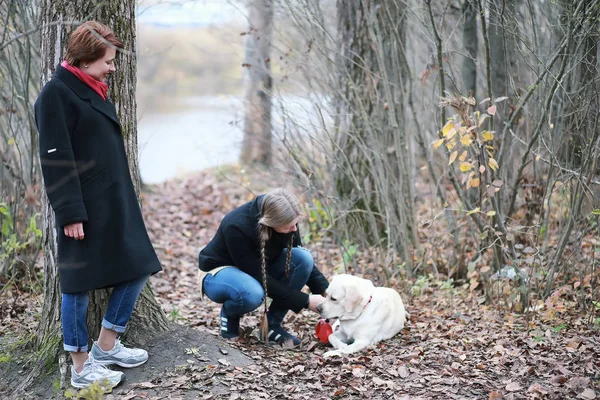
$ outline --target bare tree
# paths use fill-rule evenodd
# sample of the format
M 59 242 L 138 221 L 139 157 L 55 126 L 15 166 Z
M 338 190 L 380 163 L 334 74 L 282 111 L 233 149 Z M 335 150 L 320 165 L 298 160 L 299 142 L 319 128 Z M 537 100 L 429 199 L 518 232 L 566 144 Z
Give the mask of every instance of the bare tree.
M 463 44 L 465 52 L 462 64 L 462 75 L 464 83 L 465 94 L 471 93 L 475 98 L 477 95 L 477 66 L 476 62 L 478 50 L 477 5 L 474 0 L 464 0 L 462 11 L 464 19 L 463 34 Z
M 37 227 L 40 216 L 36 213 L 39 207 L 39 165 L 37 153 L 36 128 L 30 114 L 30 106 L 36 93 L 39 64 L 39 54 L 35 36 L 21 33 L 35 31 L 36 19 L 34 3 L 14 0 L 0 1 L 0 63 L 0 276 L 24 289 L 35 281 L 34 265 L 39 253 L 41 241 L 41 232 Z
M 271 51 L 272 24 L 273 14 L 273 0 L 248 0 L 249 16 L 249 27 L 246 37 L 244 60 L 244 84 L 245 88 L 244 113 L 244 134 L 241 151 L 240 161 L 245 164 L 261 164 L 267 166 L 271 164 L 271 107 L 272 83 L 270 55 Z
M 338 194 L 349 211 L 347 218 L 351 240 L 358 242 L 366 235 L 372 243 L 387 244 L 398 252 L 402 259 L 411 265 L 410 246 L 417 246 L 414 218 L 414 184 L 412 175 L 413 163 L 411 144 L 406 131 L 405 111 L 406 105 L 405 90 L 407 71 L 402 60 L 405 44 L 405 10 L 400 2 L 372 1 L 338 1 L 339 69 L 339 87 L 336 100 L 337 112 L 335 145 L 334 156 L 336 160 L 335 185 Z
M 517 72 L 515 66 L 516 59 L 514 35 L 516 16 L 516 4 L 514 0 L 488 0 L 489 24 L 488 33 L 489 37 L 491 58 L 492 84 L 492 93 L 494 98 L 512 95 L 510 87 L 514 87 L 514 74 Z
M 386 251 L 391 257 L 377 266 L 390 277 L 397 273 L 395 268 L 410 251 L 415 261 L 414 272 L 441 272 L 460 280 L 479 276 L 482 282 L 513 269 L 517 272 L 516 296 L 526 306 L 523 296 L 532 276 L 530 251 L 536 248 L 544 273 L 565 271 L 565 256 L 575 244 L 572 233 L 586 230 L 586 211 L 578 209 L 587 202 L 597 209 L 596 129 L 597 41 L 597 23 L 593 23 L 599 2 L 587 0 L 550 2 L 502 0 L 404 1 L 338 1 L 335 12 L 331 12 L 332 1 L 299 1 L 287 1 L 285 26 L 294 25 L 300 38 L 293 47 L 297 70 L 301 71 L 309 95 L 319 114 L 318 122 L 308 126 L 287 119 L 281 133 L 287 158 L 312 197 L 316 198 L 311 215 L 319 215 L 326 232 L 342 246 L 346 239 L 365 248 L 374 243 L 385 250 L 395 249 L 399 237 L 404 239 L 397 252 Z M 412 225 L 413 231 L 419 230 L 419 241 L 411 244 L 411 231 L 405 227 L 411 215 L 405 183 L 420 185 L 414 194 L 419 205 L 427 205 L 430 211 L 423 226 Z M 556 227 L 555 216 L 561 215 L 560 245 L 550 247 L 550 230 Z M 452 240 L 454 251 L 438 251 L 437 242 Z M 423 252 L 413 251 L 425 237 L 433 246 L 423 246 Z M 419 150 L 419 158 L 412 160 L 412 153 L 413 139 Z M 554 283 L 547 281 L 542 286 L 552 291 Z M 426 196 L 434 192 L 437 197 L 435 204 Z M 328 107 L 322 100 L 333 100 L 333 109 Z M 393 214 L 402 209 L 404 221 Z M 455 131 L 449 120 L 458 123 Z

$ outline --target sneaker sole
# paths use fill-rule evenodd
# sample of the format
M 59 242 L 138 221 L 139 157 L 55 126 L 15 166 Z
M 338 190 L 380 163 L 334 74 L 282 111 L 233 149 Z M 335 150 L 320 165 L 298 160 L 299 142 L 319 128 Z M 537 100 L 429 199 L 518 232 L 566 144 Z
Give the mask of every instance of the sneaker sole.
M 85 384 L 77 383 L 76 383 L 71 380 L 71 386 L 76 387 L 74 388 L 82 389 L 87 387 L 91 385 L 92 383 Z M 121 380 L 117 383 L 112 386 L 109 387 L 111 390 L 119 385 L 125 381 L 125 376 L 123 373 Z
M 106 366 L 115 365 L 119 366 L 123 368 L 133 368 L 141 365 L 147 362 L 149 360 L 147 359 L 145 360 L 135 364 L 128 364 L 116 361 L 110 360 L 99 360 L 95 358 L 94 361 L 95 363 Z

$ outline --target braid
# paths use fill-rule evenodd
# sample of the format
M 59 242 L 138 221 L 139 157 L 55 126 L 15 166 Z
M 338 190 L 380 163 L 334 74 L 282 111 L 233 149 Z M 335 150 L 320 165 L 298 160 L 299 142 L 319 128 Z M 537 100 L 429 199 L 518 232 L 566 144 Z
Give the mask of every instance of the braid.
M 291 237 L 288 243 L 285 267 L 285 276 L 288 284 L 289 284 L 290 264 L 291 263 L 292 249 L 294 238 L 292 234 Z
M 268 297 L 267 284 L 266 259 L 265 250 L 266 242 L 268 238 L 269 234 L 269 228 L 261 224 L 259 228 L 260 247 L 261 259 L 262 284 L 264 292 L 264 309 L 263 314 L 261 319 L 260 330 L 260 337 L 262 341 L 266 342 L 268 338 L 267 301 Z
M 264 311 L 260 327 L 260 336 L 263 341 L 267 341 L 269 332 L 267 314 L 267 302 L 268 298 L 267 283 L 267 270 L 265 249 L 267 240 L 269 239 L 272 229 L 288 226 L 300 216 L 302 212 L 298 201 L 295 196 L 282 187 L 271 191 L 264 196 L 260 205 L 260 213 L 258 216 L 258 224 L 257 229 L 259 237 L 261 262 L 262 283 L 265 298 Z M 289 282 L 290 269 L 293 241 L 293 234 L 287 246 L 287 251 L 285 269 L 286 280 Z

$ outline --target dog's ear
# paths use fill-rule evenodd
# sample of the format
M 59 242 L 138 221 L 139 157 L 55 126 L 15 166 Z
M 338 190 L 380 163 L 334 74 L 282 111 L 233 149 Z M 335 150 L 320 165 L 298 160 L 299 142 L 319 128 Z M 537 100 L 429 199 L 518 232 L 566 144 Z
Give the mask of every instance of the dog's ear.
M 346 287 L 346 292 L 344 300 L 344 308 L 346 313 L 351 313 L 364 299 L 363 295 L 356 284 L 351 284 Z
M 344 307 L 346 312 L 349 313 L 356 309 L 357 307 L 371 295 L 374 289 L 373 283 L 369 280 L 361 278 L 353 279 L 351 284 L 347 286 L 346 291 L 346 295 L 344 301 Z

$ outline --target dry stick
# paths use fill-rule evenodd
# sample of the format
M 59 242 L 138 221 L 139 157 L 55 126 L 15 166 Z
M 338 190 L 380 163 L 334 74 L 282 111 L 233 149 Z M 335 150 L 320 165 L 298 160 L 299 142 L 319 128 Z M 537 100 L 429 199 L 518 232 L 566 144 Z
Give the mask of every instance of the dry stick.
M 24 198 L 24 193 L 33 182 L 38 161 L 35 151 L 36 146 L 35 137 L 35 130 L 31 128 L 34 119 L 28 114 L 29 110 L 32 55 L 31 37 L 27 35 L 25 43 L 16 42 L 12 40 L 4 44 L 8 34 L 8 25 L 12 23 L 14 27 L 29 26 L 32 20 L 31 8 L 24 4 L 15 4 L 11 1 L 0 6 L 6 12 L 5 27 L 2 36 L 0 55 L 0 78 L 10 83 L 2 87 L 7 91 L 0 91 L 0 97 L 4 94 L 8 104 L 16 110 L 9 110 L 0 117 L 0 128 L 6 144 L 11 138 L 15 142 L 7 147 L 14 150 L 14 157 L 9 150 L 0 154 L 0 193 L 8 198 L 15 195 L 17 200 L 10 205 L 10 214 L 16 217 L 20 213 L 28 217 L 34 214 L 32 209 L 28 208 Z M 11 255 L 0 264 L 0 271 L 12 279 L 19 271 L 24 270 L 26 278 L 30 283 L 32 274 L 31 270 L 39 254 L 35 246 L 19 255 Z M 18 230 L 16 224 L 14 232 L 19 240 L 25 240 L 30 244 L 33 238 L 27 237 L 21 237 L 25 230 Z M 22 132 L 28 125 L 32 140 L 21 140 Z
M 523 172 L 527 164 L 527 159 L 533 146 L 541 133 L 543 125 L 554 95 L 565 72 L 567 63 L 567 57 L 563 57 L 563 58 L 559 73 L 556 78 L 545 103 L 542 112 L 534 132 L 520 161 L 520 164 L 512 184 L 509 201 L 509 206 L 507 214 L 509 216 L 513 214 L 520 180 Z M 570 42 L 571 34 L 574 32 L 570 29 L 567 35 L 569 39 L 566 44 L 567 49 Z
M 10 13 L 10 8 L 13 3 L 11 2 L 7 5 L 6 16 L 4 23 L 4 29 L 2 37 L 2 39 L 0 42 L 0 43 L 4 43 L 5 39 L 6 41 L 6 36 L 8 32 L 8 24 Z
M 14 42 L 18 40 L 23 37 L 30 35 L 40 30 L 49 26 L 58 25 L 79 25 L 83 22 L 75 21 L 55 21 L 50 23 L 43 25 L 38 26 L 27 31 L 17 35 L 12 38 L 7 42 L 0 45 L 0 51 Z
M 427 5 L 433 32 L 436 40 L 437 58 L 440 80 L 440 98 L 444 98 L 445 87 L 444 70 L 443 66 L 442 47 L 442 40 L 438 33 L 435 22 L 431 5 L 431 0 L 425 0 Z M 462 202 L 464 203 L 469 210 L 473 208 L 469 201 L 468 198 L 457 180 L 453 167 L 450 165 L 448 169 L 452 184 Z M 485 229 L 485 225 L 480 216 L 476 212 L 469 215 L 482 233 Z M 442 115 L 442 125 L 444 125 L 446 120 L 446 114 L 445 109 L 443 106 L 441 111 Z M 444 152 L 447 158 L 449 158 L 447 149 L 444 145 Z M 439 130 L 438 134 L 441 138 L 441 133 Z
M 420 147 L 424 158 L 426 160 L 428 171 L 434 183 L 435 181 L 436 193 L 440 200 L 440 204 L 443 209 L 448 202 L 446 196 L 442 190 L 439 182 L 440 180 L 436 173 L 430 158 L 427 153 L 427 148 L 423 134 L 413 100 L 413 75 L 409 73 L 408 98 L 408 103 L 416 129 L 417 135 L 415 135 L 415 139 Z M 445 215 L 448 221 L 455 250 L 459 253 L 460 245 L 458 239 L 458 235 L 454 234 L 457 232 L 457 224 L 453 214 L 446 212 Z M 406 71 L 411 71 L 404 46 L 399 46 L 399 53 L 401 57 L 401 61 Z M 397 36 L 397 32 L 394 29 L 394 32 Z
M 575 220 L 580 211 L 584 196 L 579 195 L 574 196 L 574 198 L 571 210 L 571 217 L 570 217 L 566 228 L 561 236 L 559 243 L 554 254 L 546 283 L 544 294 L 544 300 L 549 296 L 554 284 L 554 275 L 563 252 L 566 246 L 575 223 Z M 591 165 L 586 185 L 589 185 L 592 176 L 597 166 L 598 159 L 596 156 Z M 600 139 L 597 137 L 595 145 L 590 147 L 590 152 L 592 152 L 594 147 L 600 146 Z M 582 184 L 578 179 L 577 184 L 577 190 L 574 192 L 578 195 Z
M 489 101 L 493 101 L 493 97 L 491 82 L 491 60 L 489 40 L 487 33 L 487 24 L 481 2 L 481 0 L 477 0 L 481 18 L 482 30 L 484 41 L 484 45 L 486 56 L 486 76 Z M 500 205 L 497 196 L 491 196 L 490 200 L 494 209 L 495 213 L 493 220 L 506 239 L 508 233 L 504 223 L 504 218 L 501 213 Z M 485 173 L 490 186 L 494 180 L 494 172 L 489 169 L 489 160 L 484 146 L 480 146 L 480 162 L 485 168 Z M 493 248 L 497 266 L 502 266 L 504 259 L 502 250 L 498 244 L 495 244 Z M 513 259 L 516 259 L 516 254 L 513 246 L 508 245 Z M 494 128 L 494 116 L 490 114 L 490 125 L 492 131 Z M 482 203 L 482 188 L 480 184 L 479 194 L 480 192 L 480 200 Z M 490 239 L 494 234 L 494 230 L 489 231 Z
M 354 140 L 359 151 L 364 154 L 366 160 L 371 159 L 371 154 L 372 150 L 367 144 L 359 140 L 361 137 L 350 136 L 350 132 L 347 132 L 349 139 Z M 364 67 L 365 63 L 361 64 L 342 54 L 343 60 L 349 61 L 368 75 L 374 76 L 373 72 Z M 367 215 L 372 216 L 376 214 L 371 207 L 369 199 L 369 194 L 365 193 L 361 195 L 365 201 Z M 354 182 L 354 188 L 362 188 L 362 184 L 352 169 L 353 168 L 347 168 L 345 172 L 349 170 L 350 176 Z M 354 86 L 350 89 L 346 84 L 346 94 L 353 95 L 356 99 L 360 99 L 363 93 L 358 93 L 358 86 Z M 357 104 L 362 115 L 366 116 L 365 121 L 369 121 L 369 111 L 364 106 L 362 102 L 358 101 Z M 377 241 L 379 241 L 378 232 L 376 222 L 373 218 L 369 218 L 372 232 L 377 236 Z M 347 77 L 348 82 L 353 82 L 352 76 L 344 64 L 342 64 L 343 68 L 343 72 Z M 343 162 L 347 165 L 351 165 L 350 161 L 343 150 L 342 152 Z M 341 149 L 340 145 L 334 139 L 333 145 L 339 155 Z M 340 96 L 346 100 L 348 99 L 340 89 Z M 339 122 L 336 127 L 339 136 Z M 367 162 L 367 168 L 372 169 Z M 360 54 L 353 54 L 358 58 Z M 350 120 L 350 127 L 354 124 Z
M 376 55 L 384 91 L 389 102 L 388 105 L 389 118 L 393 124 L 393 128 L 397 129 L 401 128 L 397 124 L 396 108 L 394 102 L 394 97 L 390 87 L 391 83 L 388 73 L 386 63 L 383 57 L 384 50 L 382 46 L 381 32 L 378 28 L 376 21 L 373 21 L 373 13 L 369 13 L 372 14 L 367 19 L 368 23 L 367 25 L 371 35 L 377 39 L 376 44 L 377 48 Z M 409 230 L 409 238 L 414 247 L 418 248 L 418 241 L 412 227 L 408 226 L 405 221 L 400 220 L 399 222 L 404 226 L 401 228 Z M 412 260 L 410 256 L 410 249 L 405 244 L 401 250 L 401 255 L 407 262 L 409 267 L 412 269 Z M 403 210 L 411 214 L 414 211 L 411 207 L 409 210 Z M 406 243 L 405 239 L 402 234 L 400 242 Z M 411 197 L 411 193 L 406 194 L 406 196 Z M 400 203 L 405 207 L 407 206 L 402 202 Z M 389 9 L 385 7 L 388 12 L 389 16 Z M 385 162 L 385 155 L 382 155 Z M 402 215 L 403 211 L 400 211 L 400 215 Z M 365 6 L 363 0 L 363 7 L 367 7 Z M 406 179 L 406 175 L 402 178 Z
M 566 47 L 568 38 L 564 38 L 558 49 L 548 64 L 544 69 L 543 73 L 539 75 L 536 81 L 531 87 L 526 94 L 519 103 L 514 110 L 511 118 L 505 125 L 503 129 L 503 137 L 506 135 L 517 118 L 521 110 L 526 104 L 530 98 L 537 89 L 540 83 L 550 71 L 550 69 L 561 55 Z M 499 165 L 502 165 L 505 153 L 504 146 L 501 145 L 499 153 L 498 161 Z M 507 213 L 507 215 L 511 216 L 511 213 Z
M 404 191 L 408 192 L 408 201 L 411 212 L 407 213 L 408 217 L 408 221 L 403 222 L 408 225 L 409 233 L 412 242 L 417 252 L 421 251 L 420 244 L 416 234 L 417 226 L 415 222 L 414 207 L 414 182 L 411 176 L 411 168 L 414 168 L 414 159 L 411 152 L 408 153 L 408 163 L 402 158 L 402 170 L 397 172 L 404 174 Z M 392 29 L 391 33 L 396 40 L 397 46 L 392 46 L 394 67 L 406 78 L 400 81 L 400 85 L 403 95 L 403 101 L 407 96 L 411 95 L 410 90 L 407 94 L 405 81 L 409 81 L 409 88 L 412 84 L 412 76 L 408 67 L 402 60 L 406 38 L 401 38 L 397 29 Z M 404 124 L 403 128 L 404 130 L 400 135 L 395 136 L 396 142 L 395 144 L 397 148 L 402 148 L 406 151 L 409 145 L 407 125 L 407 117 L 404 113 L 403 120 Z M 404 24 L 407 21 L 406 10 L 402 11 L 403 16 L 396 24 L 400 23 Z M 388 6 L 385 10 L 389 21 L 394 21 Z M 400 7 L 396 2 L 394 7 Z
M 549 296 L 554 284 L 554 275 L 557 269 L 560 259 L 569 239 L 576 220 L 580 212 L 584 197 L 582 194 L 589 185 L 594 174 L 597 168 L 598 161 L 598 157 L 594 157 L 595 150 L 600 144 L 600 137 L 598 129 L 594 129 L 595 136 L 592 141 L 593 145 L 589 146 L 587 154 L 582 163 L 584 166 L 588 165 L 588 174 L 586 178 L 587 182 L 583 183 L 579 178 L 577 181 L 576 189 L 571 196 L 572 200 L 572 204 L 570 212 L 570 217 L 566 228 L 562 234 L 552 260 L 546 283 L 546 287 L 544 293 L 544 299 Z M 598 125 L 598 121 L 596 118 L 596 125 Z M 591 164 L 589 161 L 591 157 Z

